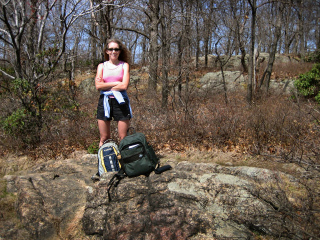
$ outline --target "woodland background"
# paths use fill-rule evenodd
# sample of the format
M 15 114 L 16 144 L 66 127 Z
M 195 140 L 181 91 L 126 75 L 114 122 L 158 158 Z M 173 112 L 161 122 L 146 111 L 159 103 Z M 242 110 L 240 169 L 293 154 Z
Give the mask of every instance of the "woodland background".
M 319 107 L 312 97 L 317 94 L 317 84 L 307 100 L 295 95 L 290 96 L 276 95 L 269 91 L 270 79 L 294 79 L 302 73 L 308 72 L 319 59 L 320 37 L 320 24 L 319 19 L 320 1 L 254 1 L 217 0 L 197 1 L 170 1 L 152 0 L 148 1 L 36 0 L 1 0 L 0 31 L 0 42 L 1 154 L 14 153 L 29 154 L 33 159 L 65 156 L 76 149 L 88 149 L 95 150 L 98 137 L 95 116 L 97 96 L 86 97 L 79 93 L 78 86 L 82 80 L 94 75 L 97 64 L 103 60 L 102 49 L 106 40 L 114 36 L 120 38 L 132 52 L 131 76 L 136 76 L 131 82 L 130 92 L 135 114 L 133 124 L 137 130 L 145 132 L 157 150 L 164 149 L 179 151 L 190 149 L 211 150 L 215 149 L 234 150 L 241 153 L 262 154 L 287 161 L 303 162 L 318 169 L 319 151 Z M 246 90 L 230 93 L 226 87 L 223 94 L 199 92 L 199 78 L 209 71 L 224 71 L 229 58 L 235 55 L 241 55 L 241 71 L 247 77 Z M 288 55 L 299 60 L 299 64 L 274 64 L 277 53 Z M 258 57 L 261 52 L 269 53 L 268 61 L 260 62 Z M 215 62 L 209 62 L 210 56 L 215 56 Z
M 306 201 L 293 211 L 284 202 L 282 212 L 285 220 L 288 216 L 298 220 L 309 238 L 318 239 L 309 230 L 319 226 L 320 112 L 320 64 L 320 0 L 306 0 L 269 1 L 265 0 L 148 0 L 144 1 L 50 0 L 0 0 L 0 171 L 1 177 L 29 167 L 37 162 L 67 158 L 73 151 L 84 150 L 93 153 L 97 151 L 99 135 L 95 117 L 98 92 L 87 95 L 79 87 L 83 81 L 94 77 L 97 64 L 103 60 L 102 50 L 107 39 L 114 37 L 121 39 L 131 51 L 132 57 L 129 94 L 134 114 L 132 125 L 139 131 L 144 132 L 158 154 L 179 153 L 175 160 L 211 162 L 215 153 L 225 153 L 224 157 L 218 154 L 218 164 L 229 164 L 234 157 L 233 165 L 247 165 L 279 170 L 293 175 L 308 189 Z M 223 92 L 218 93 L 210 89 L 202 90 L 199 79 L 206 73 L 220 71 L 223 76 L 230 57 L 240 55 L 241 66 L 231 70 L 241 71 L 247 79 L 244 88 L 232 93 L 225 85 Z M 2 220 L 14 216 L 15 196 L 7 192 L 3 178 L 0 182 L 1 193 L 0 210 Z M 298 90 L 289 94 L 279 94 L 269 88 L 271 79 L 278 81 L 287 80 L 294 81 Z M 282 54 L 296 60 L 288 63 L 275 63 L 276 54 Z M 264 61 L 259 58 L 259 53 L 266 53 L 270 56 Z M 12 160 L 10 156 L 19 157 L 19 161 Z M 288 168 L 286 162 L 298 167 Z M 118 138 L 114 130 L 112 138 Z

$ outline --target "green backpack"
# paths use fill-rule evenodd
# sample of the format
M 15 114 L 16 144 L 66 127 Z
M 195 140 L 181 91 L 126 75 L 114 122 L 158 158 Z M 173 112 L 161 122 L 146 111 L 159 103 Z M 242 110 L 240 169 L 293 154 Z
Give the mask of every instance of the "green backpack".
M 108 193 L 109 201 L 111 201 L 111 197 L 110 192 L 113 185 L 116 187 L 123 178 L 128 177 L 134 177 L 142 175 L 149 176 L 151 172 L 155 171 L 155 174 L 160 174 L 163 172 L 171 169 L 171 165 L 160 166 L 159 160 L 154 151 L 151 145 L 149 145 L 144 134 L 136 132 L 122 139 L 119 145 L 119 149 L 121 157 L 119 160 L 120 164 L 120 171 L 113 176 L 108 184 Z
M 141 175 L 149 176 L 149 174 L 155 170 L 159 164 L 159 160 L 154 151 L 151 145 L 149 145 L 144 134 L 139 132 L 126 136 L 119 144 L 119 148 L 121 159 L 119 160 L 121 168 L 128 177 L 133 177 Z

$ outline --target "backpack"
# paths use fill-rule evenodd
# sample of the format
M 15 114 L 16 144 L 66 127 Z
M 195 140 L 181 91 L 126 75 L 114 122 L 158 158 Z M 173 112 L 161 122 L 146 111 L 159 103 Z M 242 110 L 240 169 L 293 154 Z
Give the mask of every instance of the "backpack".
M 159 164 L 159 160 L 154 151 L 151 145 L 149 145 L 144 134 L 139 132 L 137 132 L 123 138 L 119 145 L 119 149 L 121 156 L 120 162 L 121 168 L 128 177 L 133 177 L 141 175 L 149 176 L 150 173 L 154 171 Z
M 120 157 L 121 159 L 119 148 L 117 144 L 112 140 L 108 140 L 99 148 L 98 153 L 98 174 L 100 177 L 103 173 L 108 172 L 112 172 L 119 171 L 120 169 L 119 163 L 118 161 Z
M 171 165 L 160 166 L 159 160 L 154 151 L 151 145 L 149 145 L 144 134 L 142 133 L 136 132 L 131 135 L 129 135 L 122 139 L 119 145 L 119 149 L 121 156 L 119 160 L 121 168 L 111 179 L 108 184 L 108 193 L 109 201 L 111 201 L 110 191 L 113 185 L 116 187 L 124 177 L 134 177 L 142 175 L 149 176 L 151 172 L 155 172 L 156 174 L 160 174 L 165 171 L 172 169 Z

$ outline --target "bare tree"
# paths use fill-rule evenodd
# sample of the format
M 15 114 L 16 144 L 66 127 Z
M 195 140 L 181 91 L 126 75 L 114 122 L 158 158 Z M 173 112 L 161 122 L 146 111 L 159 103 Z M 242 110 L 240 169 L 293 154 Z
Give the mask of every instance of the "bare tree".
M 52 74 L 57 67 L 59 62 L 66 50 L 66 45 L 67 33 L 74 22 L 81 16 L 87 12 L 85 4 L 82 0 L 74 1 L 65 1 L 63 5 L 59 5 L 57 0 L 52 2 L 40 0 L 25 1 L 21 0 L 11 0 L 7 1 L 0 1 L 0 33 L 0 41 L 8 46 L 12 54 L 11 58 L 3 59 L 3 61 L 8 61 L 14 72 L 14 73 L 0 69 L 3 75 L 12 80 L 10 89 L 4 84 L 4 80 L 1 80 L 0 85 L 13 94 L 21 105 L 21 107 L 15 107 L 24 109 L 23 116 L 29 116 L 24 124 L 32 130 L 30 143 L 35 144 L 40 141 L 40 133 L 43 126 L 43 108 L 47 98 L 43 93 L 42 89 L 51 79 Z M 56 30 L 56 35 L 53 39 L 47 31 L 49 27 L 48 24 L 50 20 L 55 20 L 59 29 Z M 55 15 L 55 10 L 61 14 Z M 52 28 L 48 31 L 53 32 Z M 61 9 L 54 9 L 56 7 Z
M 200 32 L 200 27 L 201 23 L 200 22 L 201 4 L 198 0 L 196 0 L 195 3 L 195 23 L 196 33 L 195 52 L 195 66 L 197 70 L 199 67 L 200 48 L 201 36 Z
M 213 25 L 217 25 L 214 23 L 217 21 L 213 21 L 214 17 L 214 11 L 215 9 L 214 4 L 215 0 L 211 0 L 207 3 L 206 7 L 207 6 L 203 12 L 204 16 L 203 18 L 204 24 L 203 29 L 204 27 L 204 51 L 205 63 L 205 67 L 208 67 L 208 58 L 210 47 L 211 37 L 213 29 Z
M 226 105 L 227 105 L 229 101 L 228 100 L 227 92 L 226 79 L 225 81 L 224 66 L 228 63 L 229 59 L 230 61 L 231 55 L 229 51 L 229 57 L 228 55 L 224 55 L 226 56 L 226 59 L 224 59 L 222 58 L 217 46 L 220 40 L 219 38 L 218 40 L 215 44 L 215 52 L 217 56 L 217 60 L 219 64 L 220 69 L 222 77 L 222 80 L 224 92 L 224 96 Z
M 317 51 L 320 52 L 320 18 L 318 18 L 315 22 L 315 31 L 316 47 Z M 318 1 L 316 1 L 315 15 L 318 16 L 320 15 L 320 2 Z
M 90 32 L 92 47 L 92 51 L 96 50 L 97 48 L 96 44 L 98 44 L 98 49 L 100 49 L 100 55 L 99 59 L 102 61 L 104 57 L 102 49 L 107 40 L 114 36 L 114 12 L 115 6 L 112 1 L 94 0 L 89 0 L 91 8 L 95 11 L 91 11 L 91 19 L 92 23 Z M 98 42 L 95 40 L 99 40 Z
M 248 9 L 245 3 L 246 2 L 240 2 L 237 4 L 235 0 L 230 0 L 230 7 L 231 15 L 233 19 L 234 33 L 237 45 L 236 52 L 239 48 L 241 55 L 241 63 L 243 70 L 244 74 L 248 72 L 248 67 L 246 61 L 247 50 L 246 47 L 247 38 L 245 36 L 245 29 L 249 14 Z
M 248 0 L 249 4 L 251 8 L 251 30 L 250 45 L 249 50 L 250 48 L 249 57 L 249 71 L 248 75 L 247 92 L 247 101 L 250 106 L 252 104 L 253 96 L 253 90 L 254 66 L 254 56 L 255 42 L 255 38 L 256 30 L 255 32 L 256 23 L 256 19 L 257 7 L 256 0 Z
M 304 6 L 304 1 L 302 0 L 296 0 L 297 8 L 298 24 L 298 28 L 296 45 L 296 49 L 299 48 L 299 51 L 302 56 L 306 55 L 305 54 L 305 44 L 304 46 L 305 40 L 304 29 L 305 25 Z
M 284 41 L 284 53 L 289 55 L 291 46 L 295 38 L 296 34 L 296 32 L 294 28 L 295 26 L 294 17 L 294 13 L 292 4 L 291 2 L 288 8 L 287 6 L 284 10 L 283 20 L 284 30 L 283 43 Z
M 158 54 L 159 50 L 158 39 L 159 28 L 160 18 L 159 16 L 160 12 L 160 1 L 158 0 L 149 0 L 148 4 L 148 8 L 145 12 L 147 16 L 150 23 L 149 34 L 149 49 L 148 53 L 149 65 L 149 89 L 153 91 L 156 91 L 158 79 L 158 58 L 159 58 Z
M 281 35 L 281 23 L 283 11 L 285 7 L 285 4 L 284 4 L 279 1 L 275 3 L 274 10 L 275 11 L 274 16 L 275 21 L 274 34 L 273 40 L 271 44 L 269 56 L 268 64 L 266 69 L 260 81 L 260 89 L 263 85 L 264 86 L 264 90 L 267 91 L 269 90 L 269 85 L 272 72 L 273 66 L 275 59 L 275 57 L 277 50 L 278 43 L 280 39 Z
M 90 29 L 86 30 L 88 31 L 89 38 L 90 54 L 90 58 L 92 67 L 95 67 L 95 61 L 96 59 L 100 59 L 101 57 L 100 53 L 98 58 L 97 54 L 98 50 L 98 42 L 99 40 L 97 31 L 99 23 L 98 22 L 96 18 L 96 16 L 94 10 L 91 14 L 90 25 Z M 90 7 L 93 8 L 93 2 L 94 1 L 90 0 Z
M 167 108 L 169 92 L 169 82 L 168 78 L 169 66 L 169 60 L 170 40 L 168 34 L 170 30 L 171 25 L 170 21 L 171 21 L 170 13 L 166 7 L 170 8 L 170 4 L 169 2 L 169 6 L 165 6 L 168 4 L 166 1 L 162 1 L 161 6 L 161 36 L 162 58 L 162 100 L 161 105 L 163 110 Z

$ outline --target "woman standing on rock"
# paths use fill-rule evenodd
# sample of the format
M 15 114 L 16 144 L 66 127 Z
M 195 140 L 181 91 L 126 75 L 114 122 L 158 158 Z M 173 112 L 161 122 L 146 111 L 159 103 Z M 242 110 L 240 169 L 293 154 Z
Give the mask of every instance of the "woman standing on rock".
M 126 91 L 129 84 L 130 75 L 129 71 L 130 53 L 123 43 L 117 39 L 108 40 L 104 49 L 104 57 L 106 61 L 98 65 L 95 81 L 96 89 L 100 91 L 100 96 L 97 109 L 97 114 L 98 126 L 100 134 L 100 138 L 99 147 L 101 147 L 106 140 L 110 139 L 111 136 L 110 123 L 112 119 L 118 123 L 118 134 L 120 141 L 127 135 L 127 131 L 129 127 L 132 114 L 131 108 L 128 96 Z

